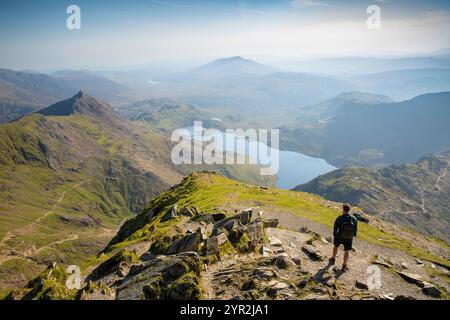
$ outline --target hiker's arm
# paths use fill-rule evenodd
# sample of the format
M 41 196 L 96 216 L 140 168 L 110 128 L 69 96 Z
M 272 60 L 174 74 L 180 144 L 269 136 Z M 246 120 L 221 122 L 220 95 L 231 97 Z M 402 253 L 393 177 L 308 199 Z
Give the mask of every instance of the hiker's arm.
M 358 221 L 359 220 L 355 219 L 355 224 L 354 233 L 354 237 L 356 237 L 357 233 L 357 229 Z
M 338 224 L 339 218 L 339 216 L 335 221 L 333 231 L 333 236 L 336 236 L 338 231 L 339 223 Z

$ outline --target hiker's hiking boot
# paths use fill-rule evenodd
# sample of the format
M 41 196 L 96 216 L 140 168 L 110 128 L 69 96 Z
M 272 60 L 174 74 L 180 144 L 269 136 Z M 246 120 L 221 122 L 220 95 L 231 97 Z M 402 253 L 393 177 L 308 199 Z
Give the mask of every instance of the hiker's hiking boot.
M 348 266 L 347 265 L 343 265 L 341 270 L 344 271 L 342 272 L 349 271 L 350 270 Z
M 335 258 L 329 258 L 329 263 L 330 265 L 334 265 L 335 263 Z

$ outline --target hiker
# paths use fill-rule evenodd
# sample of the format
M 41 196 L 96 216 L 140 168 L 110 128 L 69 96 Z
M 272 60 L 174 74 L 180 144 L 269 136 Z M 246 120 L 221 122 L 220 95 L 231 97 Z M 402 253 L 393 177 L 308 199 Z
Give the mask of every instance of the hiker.
M 351 208 L 349 204 L 343 204 L 343 212 L 335 221 L 333 230 L 334 240 L 333 256 L 329 260 L 330 265 L 334 265 L 338 249 L 341 244 L 344 246 L 344 255 L 342 271 L 346 271 L 349 270 L 348 265 L 349 252 L 352 248 L 353 237 L 356 237 L 357 231 L 357 219 L 352 215 L 350 213 Z

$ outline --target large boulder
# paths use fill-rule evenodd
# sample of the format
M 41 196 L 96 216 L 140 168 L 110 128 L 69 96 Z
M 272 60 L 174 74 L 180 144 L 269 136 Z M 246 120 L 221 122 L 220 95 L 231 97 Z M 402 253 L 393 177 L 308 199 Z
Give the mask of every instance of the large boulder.
M 167 254 L 173 254 L 192 251 L 194 252 L 198 252 L 200 250 L 203 243 L 202 236 L 198 233 L 189 233 L 182 237 L 182 238 L 175 241 L 169 246 L 167 250 Z
M 200 282 L 200 278 L 196 275 L 191 273 L 186 273 L 175 281 L 170 284 L 167 293 L 167 298 L 173 300 L 199 300 L 201 296 Z
M 278 256 L 274 257 L 273 262 L 277 267 L 279 269 L 288 269 L 288 268 L 296 265 L 290 257 L 285 254 L 280 254 L 282 255 L 276 255 Z
M 302 251 L 306 253 L 312 260 L 319 261 L 323 261 L 325 258 L 317 248 L 311 245 L 310 245 L 307 244 L 302 247 Z
M 406 272 L 402 271 L 398 271 L 397 273 L 408 282 L 411 283 L 413 283 L 421 287 L 423 287 L 423 279 L 420 275 Z
M 94 269 L 91 273 L 86 279 L 89 280 L 95 281 L 115 273 L 117 273 L 119 277 L 124 275 L 124 269 L 129 267 L 130 264 L 137 261 L 138 257 L 135 251 L 131 251 L 127 249 L 121 250 L 110 258 L 102 263 Z
M 201 292 L 201 288 L 199 284 L 199 279 L 201 267 L 200 259 L 197 253 L 193 252 L 185 252 L 183 253 L 167 256 L 160 256 L 150 261 L 143 263 L 137 268 L 129 273 L 125 282 L 119 282 L 114 284 L 117 293 L 116 298 L 120 300 L 157 299 L 199 299 Z
M 224 226 L 224 227 L 228 232 L 228 238 L 232 243 L 236 243 L 239 241 L 246 231 L 246 227 L 241 224 L 239 220 L 229 220 Z
M 220 246 L 224 244 L 224 243 L 228 241 L 226 234 L 222 233 L 218 234 L 220 235 L 211 236 L 211 237 L 207 239 L 206 246 L 206 255 L 215 255 L 220 253 Z
M 223 226 L 223 228 L 227 230 L 229 232 L 234 229 L 238 229 L 241 225 L 239 221 L 240 220 L 234 219 L 226 222 Z
M 161 222 L 164 222 L 175 218 L 179 216 L 178 205 L 176 204 L 172 206 L 161 219 Z
M 252 216 L 253 212 L 250 208 L 234 216 L 228 218 L 222 219 L 219 221 L 215 222 L 214 227 L 215 228 L 221 228 L 228 224 L 228 225 L 232 225 L 237 222 L 238 222 L 242 225 L 246 225 L 250 223 L 252 219 Z
M 430 283 L 426 282 L 423 282 L 422 292 L 427 295 L 436 298 L 441 298 L 441 293 L 439 289 L 434 285 Z
M 253 272 L 253 276 L 262 280 L 266 280 L 267 281 L 278 277 L 278 274 L 274 269 L 266 267 L 257 267 Z
M 196 208 L 187 206 L 179 210 L 179 214 L 185 216 L 189 217 L 193 217 L 197 215 L 198 213 Z
M 226 219 L 226 214 L 222 213 L 212 213 L 211 216 L 214 222 L 215 223 L 223 220 Z
M 243 225 L 246 225 L 250 223 L 252 219 L 253 211 L 252 209 L 246 209 L 241 213 L 236 216 L 240 221 Z
M 268 220 L 263 220 L 264 228 L 277 228 L 279 224 L 279 220 L 277 219 L 266 219 Z
M 264 242 L 264 236 L 265 236 L 263 223 L 260 221 L 254 221 L 254 222 L 249 225 L 248 225 L 247 229 L 248 239 L 249 237 L 250 246 L 252 250 L 258 247 L 258 245 L 262 245 Z

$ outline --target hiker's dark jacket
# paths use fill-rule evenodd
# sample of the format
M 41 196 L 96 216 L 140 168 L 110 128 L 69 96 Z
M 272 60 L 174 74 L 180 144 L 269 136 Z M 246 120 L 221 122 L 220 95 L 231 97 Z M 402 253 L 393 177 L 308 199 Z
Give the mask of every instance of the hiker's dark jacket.
M 347 220 L 352 220 L 354 227 L 354 237 L 356 237 L 357 233 L 357 218 L 350 214 L 342 214 L 336 219 L 334 224 L 333 233 L 334 236 L 338 236 L 340 234 L 340 230 L 344 222 L 349 221 Z

